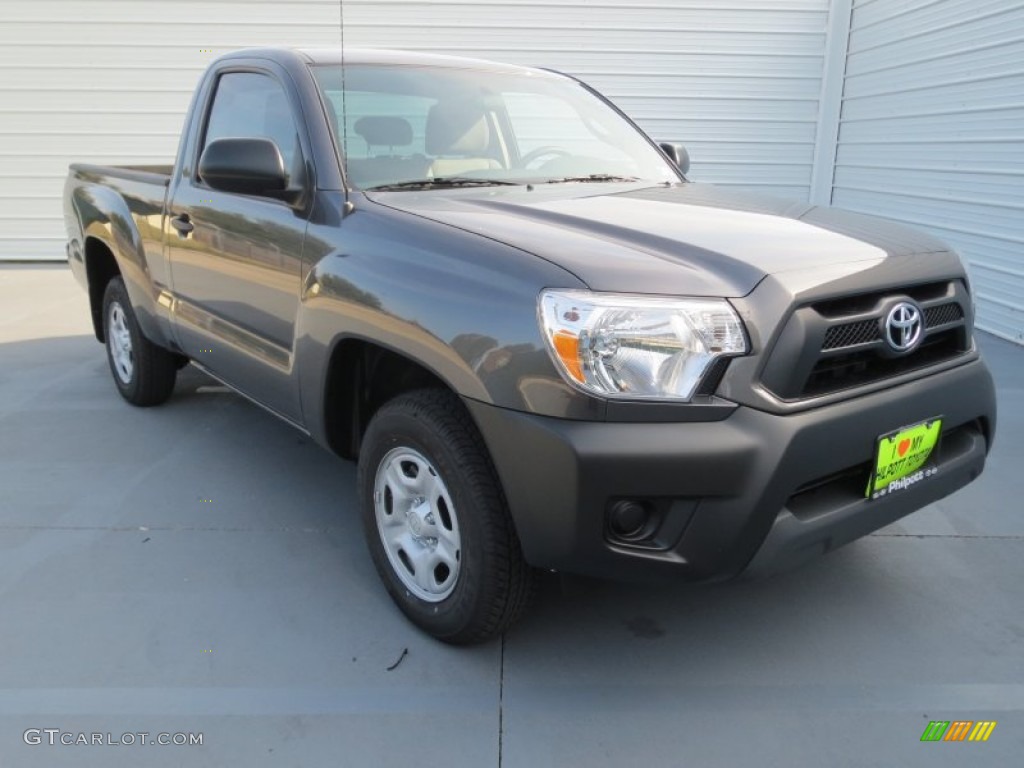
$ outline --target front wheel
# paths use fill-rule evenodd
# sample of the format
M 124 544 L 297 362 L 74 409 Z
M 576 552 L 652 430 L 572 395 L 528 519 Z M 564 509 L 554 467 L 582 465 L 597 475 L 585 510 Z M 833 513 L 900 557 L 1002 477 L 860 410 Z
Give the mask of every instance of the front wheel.
M 145 337 L 138 323 L 122 279 L 117 277 L 110 280 L 105 289 L 103 301 L 103 330 L 108 360 L 115 384 L 126 401 L 138 406 L 152 406 L 165 402 L 173 393 L 178 365 L 178 358 L 173 353 L 154 344 Z
M 461 402 L 454 394 L 441 390 L 421 390 L 397 397 L 377 411 L 367 430 L 359 457 L 359 485 L 364 526 L 373 561 L 392 598 L 407 617 L 426 632 L 443 641 L 456 644 L 482 642 L 502 632 L 521 615 L 533 593 L 534 573 L 525 561 L 495 473 L 484 443 Z

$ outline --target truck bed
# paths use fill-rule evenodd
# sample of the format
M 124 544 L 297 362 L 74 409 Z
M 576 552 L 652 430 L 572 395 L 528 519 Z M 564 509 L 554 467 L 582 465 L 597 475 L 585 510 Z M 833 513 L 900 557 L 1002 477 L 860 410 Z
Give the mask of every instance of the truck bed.
M 169 181 L 173 168 L 173 164 L 143 165 L 103 165 L 84 163 L 75 163 L 70 165 L 71 174 L 83 178 L 94 177 L 113 178 L 166 185 Z

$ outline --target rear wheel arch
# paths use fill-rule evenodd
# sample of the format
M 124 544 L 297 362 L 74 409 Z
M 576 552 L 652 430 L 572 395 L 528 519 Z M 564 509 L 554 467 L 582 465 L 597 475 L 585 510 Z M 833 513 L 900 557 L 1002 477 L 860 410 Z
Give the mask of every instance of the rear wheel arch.
M 97 340 L 104 342 L 103 319 L 103 300 L 107 285 L 114 277 L 121 277 L 121 272 L 111 248 L 101 240 L 95 237 L 88 237 L 85 242 L 85 264 L 92 321 L 94 330 Z

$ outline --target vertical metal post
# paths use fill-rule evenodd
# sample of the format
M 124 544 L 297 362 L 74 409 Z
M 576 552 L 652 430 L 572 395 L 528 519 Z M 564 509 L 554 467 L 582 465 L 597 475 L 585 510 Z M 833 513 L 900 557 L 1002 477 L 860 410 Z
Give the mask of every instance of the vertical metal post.
M 819 106 L 809 198 L 811 203 L 825 205 L 831 204 L 833 183 L 838 143 L 851 22 L 854 0 L 832 0 L 829 12 L 822 83 L 819 99 Z

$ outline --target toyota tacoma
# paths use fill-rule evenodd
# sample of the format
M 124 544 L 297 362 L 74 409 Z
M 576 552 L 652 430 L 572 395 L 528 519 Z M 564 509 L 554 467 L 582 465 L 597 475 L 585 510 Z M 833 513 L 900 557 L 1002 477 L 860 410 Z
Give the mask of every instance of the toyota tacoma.
M 562 73 L 450 57 L 379 51 L 248 49 L 213 61 L 195 90 L 173 167 L 72 165 L 64 192 L 69 262 L 89 296 L 94 334 L 105 346 L 114 384 L 128 403 L 147 407 L 169 400 L 179 368 L 190 362 L 358 466 L 359 506 L 371 556 L 391 597 L 414 624 L 443 641 L 471 644 L 499 634 L 523 612 L 540 569 L 615 579 L 712 581 L 777 571 L 876 530 L 967 485 L 982 471 L 995 429 L 994 385 L 973 338 L 974 304 L 959 256 L 941 242 L 883 219 L 734 192 L 686 180 L 689 158 L 681 145 L 656 143 L 596 90 Z

